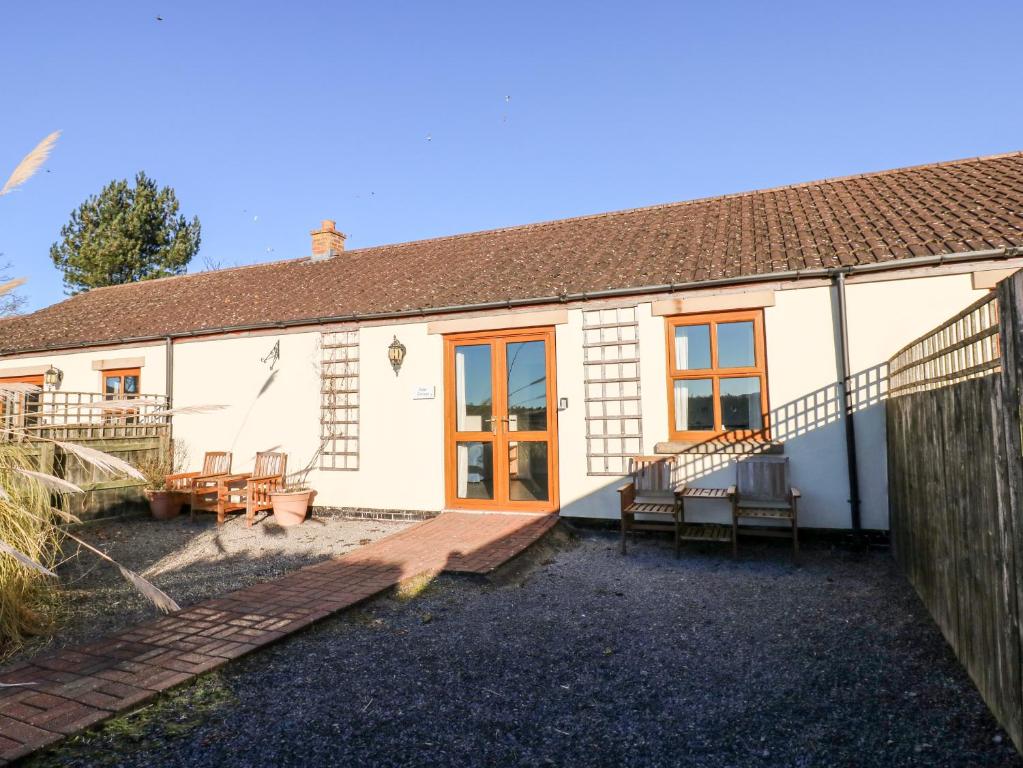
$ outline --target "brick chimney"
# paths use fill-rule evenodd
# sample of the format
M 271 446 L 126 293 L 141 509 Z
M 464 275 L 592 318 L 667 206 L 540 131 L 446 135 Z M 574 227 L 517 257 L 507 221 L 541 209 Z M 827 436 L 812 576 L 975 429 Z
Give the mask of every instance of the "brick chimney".
M 337 231 L 335 221 L 331 220 L 322 220 L 320 229 L 311 231 L 312 241 L 312 256 L 314 260 L 324 259 L 340 253 L 344 250 L 344 242 L 346 237 L 342 232 Z

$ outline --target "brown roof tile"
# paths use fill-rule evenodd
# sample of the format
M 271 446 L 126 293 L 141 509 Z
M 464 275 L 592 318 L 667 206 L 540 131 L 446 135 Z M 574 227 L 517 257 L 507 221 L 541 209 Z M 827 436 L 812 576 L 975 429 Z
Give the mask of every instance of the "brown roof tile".
M 89 291 L 47 308 L 0 324 L 0 355 L 48 347 L 67 348 L 84 344 L 348 315 L 364 315 L 727 278 L 738 278 L 766 273 L 872 263 L 919 256 L 1023 245 L 1023 152 L 820 181 L 760 191 L 406 243 L 351 250 L 323 262 L 299 259 L 149 281 Z

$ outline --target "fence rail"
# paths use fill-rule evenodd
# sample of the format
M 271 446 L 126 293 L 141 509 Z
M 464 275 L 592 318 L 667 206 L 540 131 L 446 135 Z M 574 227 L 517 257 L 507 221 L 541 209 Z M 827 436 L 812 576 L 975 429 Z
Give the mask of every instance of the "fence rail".
M 164 395 L 137 395 L 113 400 L 97 392 L 45 391 L 29 387 L 0 390 L 0 442 L 20 442 L 39 437 L 61 439 L 101 439 L 163 436 L 168 430 L 171 416 L 165 414 L 169 402 Z
M 999 337 L 999 306 L 996 292 L 990 292 L 958 314 L 901 349 L 889 362 L 889 384 L 888 391 L 890 396 L 930 390 L 973 378 L 998 370 L 1001 360 Z

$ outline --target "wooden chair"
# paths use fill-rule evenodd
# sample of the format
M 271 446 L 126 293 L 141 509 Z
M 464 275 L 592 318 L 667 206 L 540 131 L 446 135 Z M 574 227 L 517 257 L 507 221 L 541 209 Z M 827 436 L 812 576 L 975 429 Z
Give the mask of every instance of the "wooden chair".
M 747 458 L 737 464 L 736 485 L 729 488 L 728 493 L 732 503 L 733 557 L 738 555 L 738 530 L 739 520 L 745 518 L 789 521 L 792 533 L 780 531 L 774 527 L 752 530 L 748 532 L 771 536 L 791 536 L 793 544 L 793 558 L 798 559 L 798 539 L 797 504 L 801 496 L 799 489 L 791 487 L 788 458 L 775 456 Z
M 193 472 L 178 473 L 167 475 L 165 479 L 167 490 L 179 491 L 191 493 L 193 481 L 206 479 L 230 473 L 232 460 L 232 454 L 228 452 L 205 452 L 202 470 Z
M 256 458 L 253 472 L 226 476 L 218 479 L 217 523 L 222 526 L 227 514 L 244 510 L 246 514 L 246 526 L 251 528 L 256 512 L 272 509 L 270 494 L 284 489 L 287 463 L 287 454 L 280 452 L 258 452 Z
M 673 487 L 673 476 L 677 457 L 673 455 L 663 456 L 637 456 L 632 459 L 632 481 L 618 488 L 621 511 L 621 553 L 625 555 L 628 530 L 650 530 L 671 531 L 675 533 L 677 544 L 680 501 Z M 635 521 L 636 514 L 658 517 L 670 516 L 673 522 Z

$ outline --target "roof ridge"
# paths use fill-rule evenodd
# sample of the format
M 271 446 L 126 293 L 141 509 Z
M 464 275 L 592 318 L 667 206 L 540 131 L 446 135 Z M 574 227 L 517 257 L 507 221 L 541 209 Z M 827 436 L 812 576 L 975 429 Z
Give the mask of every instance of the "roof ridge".
M 982 161 L 987 161 L 1015 157 L 1023 157 L 1023 149 L 1011 152 L 963 158 L 867 172 L 782 185 L 671 202 L 549 220 L 489 229 L 379 245 L 345 251 L 346 254 L 386 247 L 400 247 L 440 241 L 472 237 L 540 227 L 552 226 L 608 217 L 666 209 L 730 199 L 848 181 L 865 178 L 870 178 L 926 169 L 946 167 Z
M 559 226 L 584 221 L 681 207 L 817 186 L 828 185 L 862 179 L 882 177 L 922 170 L 949 167 L 979 162 L 1018 157 L 1023 157 L 1023 150 L 969 157 L 859 173 L 725 194 L 616 210 L 481 230 L 362 247 L 343 251 L 339 256 L 369 252 L 385 248 L 404 248 L 422 244 L 457 240 L 532 229 Z M 148 283 L 196 277 L 205 274 L 220 274 L 233 271 L 301 262 L 326 263 L 337 257 L 314 262 L 309 255 L 288 259 L 260 262 L 214 270 L 176 275 L 92 289 L 88 292 Z

